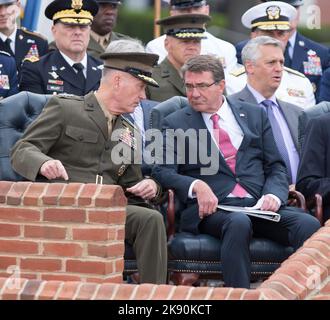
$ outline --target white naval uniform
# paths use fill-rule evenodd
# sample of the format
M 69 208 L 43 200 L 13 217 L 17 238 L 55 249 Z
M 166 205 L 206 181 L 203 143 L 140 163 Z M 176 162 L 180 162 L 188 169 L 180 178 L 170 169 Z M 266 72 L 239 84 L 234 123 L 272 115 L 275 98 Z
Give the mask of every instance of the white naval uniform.
M 302 108 L 308 108 L 312 107 L 316 104 L 313 87 L 311 83 L 307 77 L 301 73 L 295 70 L 285 67 L 284 68 L 281 83 L 279 87 L 275 93 L 277 99 L 290 103 L 297 105 Z M 227 95 L 230 95 L 240 91 L 245 87 L 247 82 L 247 78 L 244 66 L 242 66 L 237 69 L 232 71 L 226 75 L 226 91 Z
M 226 73 L 236 67 L 237 64 L 236 51 L 235 47 L 230 43 L 221 39 L 217 38 L 208 32 L 205 32 L 207 39 L 202 39 L 201 46 L 201 54 L 207 54 L 216 55 L 221 61 L 226 72 Z M 166 36 L 165 34 L 149 42 L 146 47 L 146 52 L 155 54 L 159 55 L 158 65 L 162 62 L 167 55 L 167 52 L 165 48 L 164 43 Z

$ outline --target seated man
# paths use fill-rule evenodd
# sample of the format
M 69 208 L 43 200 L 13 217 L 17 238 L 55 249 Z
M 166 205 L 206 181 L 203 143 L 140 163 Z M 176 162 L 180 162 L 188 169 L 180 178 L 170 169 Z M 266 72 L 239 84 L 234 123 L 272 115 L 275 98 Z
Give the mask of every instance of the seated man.
M 250 257 L 249 246 L 252 233 L 271 239 L 284 245 L 291 245 L 296 251 L 320 226 L 318 220 L 299 209 L 285 206 L 287 201 L 288 187 L 285 165 L 276 147 L 270 124 L 265 111 L 258 106 L 225 98 L 223 94 L 225 87 L 224 73 L 221 63 L 214 56 L 202 55 L 189 60 L 182 69 L 190 105 L 167 116 L 164 120 L 164 133 L 167 143 L 165 153 L 166 160 L 154 168 L 153 175 L 165 188 L 173 188 L 177 196 L 187 206 L 181 213 L 180 230 L 196 234 L 205 233 L 222 240 L 221 253 L 225 286 L 250 288 Z M 250 217 L 241 212 L 233 213 L 217 209 L 219 203 L 226 205 L 243 206 L 253 206 L 258 203 L 262 210 L 277 212 L 281 215 L 281 221 L 276 222 Z M 169 159 L 174 160 L 169 164 Z
M 159 212 L 149 208 L 147 200 L 156 199 L 160 193 L 160 188 L 153 179 L 143 179 L 140 165 L 135 162 L 138 150 L 136 142 L 139 138 L 135 129 L 121 114 L 133 112 L 140 99 L 145 99 L 145 91 L 146 83 L 157 86 L 156 82 L 151 78 L 152 67 L 158 59 L 157 55 L 142 53 L 110 53 L 106 52 L 101 56 L 104 60 L 104 69 L 100 87 L 96 93 L 92 92 L 83 97 L 65 95 L 53 97 L 49 102 L 39 117 L 34 121 L 14 147 L 12 151 L 12 163 L 13 169 L 26 178 L 33 181 L 68 181 L 72 182 L 116 184 L 123 187 L 128 198 L 125 238 L 133 247 L 136 257 L 141 282 L 159 283 L 165 283 L 167 274 L 167 243 L 163 218 Z
M 10 56 L 7 52 L 1 51 L 0 52 L 0 100 L 15 94 L 18 93 L 18 81 L 16 65 L 14 58 Z
M 307 197 L 312 197 L 317 193 L 321 194 L 323 199 L 324 221 L 328 220 L 330 217 L 330 152 L 329 148 L 330 130 L 329 128 L 330 114 L 328 113 L 309 121 L 306 131 L 298 174 L 296 188 L 300 191 Z

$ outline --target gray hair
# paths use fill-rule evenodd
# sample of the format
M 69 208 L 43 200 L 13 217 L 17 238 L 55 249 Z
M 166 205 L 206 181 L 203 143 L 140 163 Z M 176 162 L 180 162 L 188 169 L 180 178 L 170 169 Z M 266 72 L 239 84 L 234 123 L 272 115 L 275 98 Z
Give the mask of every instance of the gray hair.
M 106 49 L 105 52 L 110 53 L 115 53 L 134 52 L 138 52 L 145 53 L 145 48 L 140 40 L 136 39 L 123 39 L 121 40 L 117 40 L 110 43 Z
M 219 82 L 225 78 L 224 74 L 224 70 L 219 58 L 213 55 L 199 55 L 188 60 L 181 69 L 183 76 L 184 76 L 187 71 L 192 72 L 198 73 L 205 72 L 211 72 L 213 76 L 213 78 L 215 82 Z
M 250 61 L 255 62 L 260 56 L 260 50 L 259 50 L 261 46 L 272 46 L 280 48 L 283 52 L 283 47 L 282 43 L 278 40 L 274 38 L 267 36 L 260 36 L 250 40 L 244 47 L 241 54 L 242 58 L 242 62 L 245 66 L 246 61 Z

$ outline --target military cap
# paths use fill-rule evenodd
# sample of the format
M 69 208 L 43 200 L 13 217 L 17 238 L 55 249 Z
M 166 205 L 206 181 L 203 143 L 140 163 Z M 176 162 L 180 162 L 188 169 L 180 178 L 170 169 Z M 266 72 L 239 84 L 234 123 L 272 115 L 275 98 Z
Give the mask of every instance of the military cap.
M 244 13 L 241 19 L 243 25 L 248 28 L 251 29 L 257 28 L 263 30 L 290 30 L 290 22 L 296 17 L 297 13 L 296 9 L 292 6 L 284 2 L 278 1 L 271 1 L 262 3 L 251 8 Z
M 199 7 L 207 4 L 205 0 L 170 0 L 170 4 L 173 9 L 182 9 L 194 7 Z
M 277 1 L 285 2 L 295 7 L 298 7 L 304 4 L 304 1 L 302 0 L 279 0 Z M 267 2 L 271 0 L 269 0 L 262 0 L 262 2 Z
M 110 4 L 119 5 L 121 4 L 121 0 L 95 0 L 96 2 L 101 4 L 105 4 L 109 3 Z
M 104 52 L 100 57 L 104 62 L 104 67 L 125 72 L 126 72 L 150 85 L 155 87 L 159 87 L 158 83 L 152 78 L 152 74 L 153 68 L 157 63 L 159 56 L 155 54 L 144 53 L 138 52 L 126 52 L 118 53 Z
M 80 25 L 88 25 L 92 23 L 93 17 L 97 14 L 98 8 L 98 4 L 93 0 L 55 0 L 46 7 L 45 12 L 46 17 L 55 22 L 60 21 L 65 24 Z
M 163 19 L 156 21 L 156 23 L 163 26 L 165 34 L 180 39 L 202 39 L 206 38 L 205 33 L 205 26 L 204 28 L 205 23 L 211 20 L 210 16 L 202 14 L 181 14 L 183 15 L 178 15 L 167 17 Z
M 0 5 L 12 4 L 18 1 L 16 0 L 0 0 Z

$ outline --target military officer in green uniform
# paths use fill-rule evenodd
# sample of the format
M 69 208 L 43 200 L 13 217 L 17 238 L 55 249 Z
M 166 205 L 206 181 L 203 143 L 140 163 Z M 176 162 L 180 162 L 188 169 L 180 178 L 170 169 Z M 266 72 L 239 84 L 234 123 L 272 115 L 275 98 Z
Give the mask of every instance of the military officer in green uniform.
M 38 118 L 34 121 L 14 147 L 12 151 L 12 165 L 15 171 L 31 181 L 58 181 L 113 184 L 122 186 L 128 199 L 125 240 L 132 244 L 136 257 L 141 283 L 165 283 L 167 271 L 167 246 L 164 222 L 162 216 L 159 212 L 148 207 L 148 200 L 158 199 L 161 189 L 155 180 L 143 178 L 139 161 L 138 151 L 139 131 L 121 114 L 133 112 L 140 100 L 145 98 L 145 90 L 146 84 L 158 86 L 151 76 L 152 67 L 158 60 L 158 55 L 143 53 L 110 53 L 106 52 L 101 57 L 104 61 L 104 67 L 100 87 L 96 92 L 92 92 L 83 97 L 59 95 L 52 97 Z
M 168 53 L 167 57 L 153 70 L 153 77 L 159 84 L 159 89 L 155 89 L 154 87 L 148 86 L 147 91 L 147 95 L 149 99 L 157 101 L 164 101 L 174 96 L 186 96 L 186 93 L 181 72 L 181 67 L 191 58 L 200 55 L 201 49 L 201 43 L 202 39 L 205 39 L 205 23 L 211 19 L 208 15 L 200 14 L 182 14 L 168 17 L 157 21 L 157 23 L 163 26 L 166 35 L 165 42 L 165 47 Z
M 123 39 L 129 39 L 130 37 L 114 31 L 112 30 L 115 28 L 118 14 L 118 9 L 121 4 L 121 0 L 96 0 L 99 6 L 98 14 L 94 18 L 93 23 L 91 27 L 91 32 L 90 41 L 88 45 L 87 52 L 92 56 L 98 59 L 105 50 L 110 43 L 110 42 Z

